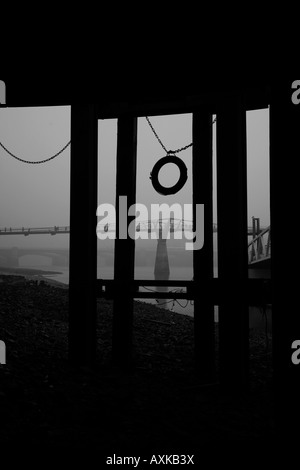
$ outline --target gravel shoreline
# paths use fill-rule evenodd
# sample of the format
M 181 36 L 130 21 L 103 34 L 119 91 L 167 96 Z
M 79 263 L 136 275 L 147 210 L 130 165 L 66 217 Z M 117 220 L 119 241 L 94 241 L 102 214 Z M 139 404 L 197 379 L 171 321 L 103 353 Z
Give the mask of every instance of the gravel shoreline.
M 251 387 L 239 396 L 221 392 L 218 387 L 201 387 L 202 381 L 194 372 L 193 355 L 193 318 L 160 309 L 137 301 L 134 310 L 134 368 L 129 375 L 112 368 L 111 360 L 112 302 L 102 299 L 98 301 L 98 314 L 97 335 L 98 343 L 96 368 L 92 370 L 72 367 L 68 362 L 68 288 L 62 289 L 48 281 L 42 282 L 42 274 L 28 273 L 25 277 L 20 275 L 0 275 L 0 339 L 6 343 L 7 360 L 5 365 L 0 365 L 0 443 L 26 443 L 35 447 L 47 446 L 53 450 L 63 448 L 89 448 L 102 453 L 125 449 L 140 448 L 152 453 L 156 450 L 165 454 L 168 450 L 204 452 L 208 445 L 225 442 L 229 445 L 237 442 L 242 445 L 250 442 L 263 443 L 274 434 L 274 415 L 271 382 L 270 356 L 263 337 L 251 333 Z
M 65 284 L 56 280 L 49 279 L 49 278 L 45 276 L 57 275 L 62 273 L 58 271 L 49 271 L 32 268 L 16 268 L 0 267 L 0 275 L 3 280 L 3 276 L 21 276 L 27 280 L 31 280 L 39 282 L 42 281 L 52 285 L 66 289 L 69 287 Z

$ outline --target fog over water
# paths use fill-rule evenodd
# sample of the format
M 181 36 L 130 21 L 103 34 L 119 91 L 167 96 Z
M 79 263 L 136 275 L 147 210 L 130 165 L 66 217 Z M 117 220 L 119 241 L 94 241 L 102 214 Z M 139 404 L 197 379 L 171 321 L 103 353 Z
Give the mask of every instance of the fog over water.
M 56 158 L 44 164 L 27 164 L 15 159 L 0 147 L 0 229 L 6 227 L 33 227 L 64 226 L 69 225 L 70 181 L 70 146 Z M 10 152 L 19 157 L 31 161 L 36 161 L 55 155 L 70 139 L 70 107 L 23 108 L 0 108 L 0 141 Z M 270 224 L 269 205 L 269 110 L 247 112 L 248 195 L 248 223 L 250 227 L 252 216 L 259 217 L 262 228 Z M 165 153 L 145 118 L 138 118 L 137 187 L 136 201 L 150 208 L 151 204 L 187 204 L 192 202 L 191 174 L 192 148 L 182 151 L 178 155 L 186 163 L 188 174 L 187 184 L 177 194 L 165 197 L 156 193 L 149 177 L 154 165 Z M 99 121 L 98 170 L 98 204 L 107 203 L 115 204 L 115 186 L 117 127 L 117 120 Z M 151 122 L 165 147 L 172 150 L 180 148 L 192 143 L 192 114 L 151 117 Z M 68 249 L 69 243 L 69 235 L 0 236 L 0 249 L 15 247 L 21 248 Z M 184 240 L 168 240 L 168 249 L 171 279 L 193 279 L 192 254 L 184 251 Z M 136 277 L 150 279 L 153 275 L 157 240 L 138 240 L 136 244 Z M 113 247 L 113 240 L 103 242 L 98 240 L 98 277 L 112 277 L 112 261 L 107 254 Z M 58 271 L 62 270 L 63 274 L 56 277 L 66 283 L 68 276 L 66 267 L 50 266 L 51 260 L 43 255 L 34 256 L 30 254 L 20 258 L 20 266 L 45 267 Z M 166 186 L 172 186 L 178 179 L 178 169 L 173 165 L 167 165 L 160 171 L 160 183 Z M 213 128 L 214 188 L 216 184 L 216 124 Z M 214 266 L 216 270 L 217 256 L 216 233 L 214 236 Z M 217 222 L 216 199 L 216 192 L 214 189 L 214 222 Z M 106 258 L 100 252 L 106 252 Z M 77 229 L 84 230 L 84 226 Z

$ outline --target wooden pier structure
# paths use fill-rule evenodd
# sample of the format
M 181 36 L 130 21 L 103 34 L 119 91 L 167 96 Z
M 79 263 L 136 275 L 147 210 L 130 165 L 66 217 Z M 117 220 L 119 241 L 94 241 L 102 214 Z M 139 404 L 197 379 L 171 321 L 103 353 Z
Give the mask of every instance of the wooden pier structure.
M 126 91 L 114 94 L 95 92 L 93 104 L 83 104 L 57 97 L 55 104 L 47 102 L 47 92 L 42 100 L 40 96 L 11 102 L 11 106 L 71 105 L 71 196 L 70 219 L 70 279 L 69 352 L 70 360 L 76 364 L 93 364 L 96 357 L 96 306 L 97 296 L 111 295 L 114 301 L 113 340 L 113 355 L 115 363 L 124 368 L 130 367 L 132 346 L 133 299 L 148 294 L 139 292 L 139 286 L 152 283 L 134 280 L 134 262 L 135 242 L 130 238 L 115 240 L 115 253 L 114 280 L 105 282 L 97 281 L 97 238 L 95 234 L 97 198 L 98 138 L 97 126 L 99 119 L 118 119 L 116 186 L 116 201 L 117 221 L 119 196 L 127 196 L 129 206 L 136 202 L 137 136 L 137 118 L 143 116 L 191 113 L 193 121 L 192 178 L 193 186 L 192 203 L 205 205 L 205 243 L 203 249 L 193 252 L 194 270 L 194 281 L 179 281 L 181 286 L 186 286 L 186 296 L 194 300 L 195 367 L 208 382 L 215 378 L 214 305 L 219 305 L 220 345 L 220 383 L 238 386 L 248 382 L 249 317 L 248 308 L 253 302 L 273 303 L 273 336 L 274 382 L 291 385 L 296 383 L 296 368 L 291 367 L 291 347 L 296 331 L 300 334 L 295 282 L 291 279 L 285 295 L 286 307 L 283 312 L 280 304 L 283 287 L 275 290 L 274 283 L 281 282 L 281 264 L 288 268 L 286 256 L 281 244 L 282 220 L 281 207 L 287 207 L 290 199 L 283 191 L 282 177 L 290 178 L 293 162 L 289 163 L 291 169 L 282 171 L 287 159 L 299 153 L 300 145 L 298 127 L 300 110 L 291 101 L 291 81 L 278 81 L 240 84 L 234 82 L 224 90 L 199 82 L 197 90 L 182 89 L 173 94 L 162 92 L 149 98 L 142 91 L 126 95 Z M 248 274 L 246 133 L 246 111 L 266 108 L 270 109 L 270 189 L 272 237 L 271 280 L 249 279 Z M 213 115 L 217 115 L 217 161 L 218 279 L 213 279 L 212 128 Z M 155 285 L 170 286 L 175 283 L 167 280 L 155 281 Z M 252 256 L 260 254 L 253 245 Z M 277 204 L 277 194 L 281 195 L 281 203 Z M 85 226 L 84 232 L 76 229 L 80 226 Z M 78 276 L 79 271 L 87 274 L 83 277 Z M 88 250 L 81 250 L 82 245 L 88 246 Z

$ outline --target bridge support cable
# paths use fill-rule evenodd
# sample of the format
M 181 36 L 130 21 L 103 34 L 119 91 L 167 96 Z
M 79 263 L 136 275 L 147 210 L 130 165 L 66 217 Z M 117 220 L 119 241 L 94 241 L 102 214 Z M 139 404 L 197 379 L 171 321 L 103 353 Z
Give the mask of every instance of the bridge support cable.
M 71 153 L 71 171 L 70 226 L 69 302 L 69 355 L 71 362 L 77 365 L 81 364 L 90 365 L 95 361 L 96 351 L 96 309 L 97 305 L 96 294 L 97 266 L 97 239 L 95 235 L 97 202 L 97 167 L 98 151 L 97 146 L 98 124 L 95 105 L 79 105 L 71 105 L 71 136 L 72 140 Z M 84 226 L 84 231 L 78 228 Z
M 130 292 L 130 286 L 134 278 L 134 269 L 135 241 L 125 234 L 120 233 L 120 214 L 125 209 L 120 207 L 120 196 L 127 196 L 128 207 L 136 203 L 136 170 L 137 148 L 137 117 L 123 117 L 118 118 L 117 155 L 116 180 L 116 231 L 117 237 L 115 241 L 114 281 L 119 290 L 114 298 L 113 317 L 113 338 L 112 347 L 114 363 L 118 366 L 126 368 L 131 365 L 132 341 L 133 317 L 133 297 Z
M 198 287 L 195 291 L 199 294 L 194 298 L 194 323 L 195 355 L 196 367 L 201 376 L 209 381 L 214 379 L 215 373 L 215 358 L 214 305 L 207 298 L 203 288 L 205 284 L 213 279 L 213 183 L 212 128 L 212 114 L 207 110 L 193 114 L 193 158 L 192 165 L 193 173 L 192 177 L 193 183 L 193 206 L 194 210 L 193 219 L 195 233 L 196 211 L 196 204 L 204 204 L 204 245 L 201 250 L 193 250 L 193 257 L 194 280 Z
M 249 310 L 247 304 L 241 295 L 241 287 L 245 286 L 248 282 L 247 225 L 247 169 L 246 146 L 246 112 L 240 96 L 231 96 L 228 102 L 224 101 L 217 111 L 217 203 L 218 225 L 218 277 L 225 295 L 219 308 L 219 343 L 220 365 L 220 379 L 223 384 L 235 386 L 247 384 L 248 379 L 249 341 Z M 235 285 L 234 290 L 231 285 Z

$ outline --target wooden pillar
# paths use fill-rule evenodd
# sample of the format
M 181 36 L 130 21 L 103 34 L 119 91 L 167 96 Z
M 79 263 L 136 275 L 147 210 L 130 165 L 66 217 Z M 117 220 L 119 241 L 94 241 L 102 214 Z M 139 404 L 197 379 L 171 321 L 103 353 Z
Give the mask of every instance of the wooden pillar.
M 300 104 L 292 104 L 292 94 L 297 91 L 291 87 L 294 80 L 278 79 L 273 85 L 270 109 L 270 189 L 271 211 L 272 244 L 271 251 L 271 277 L 273 286 L 272 331 L 274 379 L 276 394 L 275 412 L 279 412 L 280 420 L 278 428 L 288 434 L 286 440 L 292 448 L 298 445 L 299 433 L 298 428 L 300 417 L 300 407 L 299 403 L 300 389 L 300 365 L 293 364 L 292 359 L 293 350 L 292 343 L 296 340 L 300 340 L 299 289 L 298 269 L 300 262 L 300 253 L 297 242 L 298 233 L 299 173 L 296 169 L 300 148 L 299 130 L 300 126 Z M 290 244 L 285 241 L 289 236 Z M 290 249 L 286 250 L 287 245 Z
M 249 329 L 249 316 L 248 307 L 243 296 L 243 289 L 246 285 L 248 276 L 247 227 L 247 172 L 246 149 L 246 112 L 242 105 L 241 97 L 233 95 L 231 99 L 226 100 L 217 110 L 217 184 L 218 228 L 218 274 L 222 297 L 219 309 L 219 349 L 220 379 L 223 384 L 235 386 L 245 384 L 248 379 Z
M 133 300 L 129 294 L 129 287 L 134 278 L 134 267 L 135 241 L 129 237 L 127 227 L 120 226 L 120 220 L 127 223 L 127 212 L 129 207 L 135 203 L 136 193 L 136 162 L 137 140 L 137 119 L 133 117 L 120 117 L 118 121 L 117 158 L 116 193 L 116 230 L 115 251 L 114 272 L 115 290 L 113 326 L 113 360 L 116 365 L 127 368 L 131 365 L 132 353 Z M 124 203 L 124 199 L 120 204 L 120 197 L 127 196 L 127 208 Z M 134 217 L 128 217 L 128 225 Z
M 71 105 L 71 184 L 70 217 L 70 248 L 69 275 L 69 358 L 73 363 L 78 364 L 90 365 L 94 362 L 96 351 L 96 295 L 97 261 L 96 213 L 97 205 L 97 145 L 98 123 L 94 105 Z
M 193 251 L 194 274 L 194 280 L 197 284 L 196 291 L 197 295 L 194 301 L 194 328 L 196 369 L 203 378 L 207 380 L 213 379 L 215 372 L 214 306 L 208 300 L 206 289 L 213 277 L 213 173 L 212 150 L 212 114 L 207 110 L 193 114 L 193 203 L 194 211 L 193 218 L 195 224 L 196 204 L 204 204 L 204 245 L 202 249 Z

